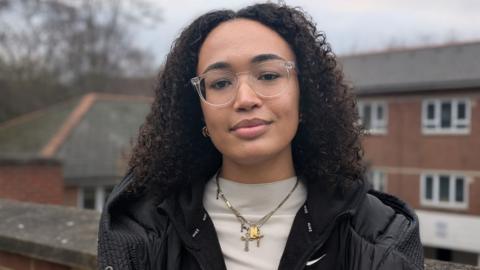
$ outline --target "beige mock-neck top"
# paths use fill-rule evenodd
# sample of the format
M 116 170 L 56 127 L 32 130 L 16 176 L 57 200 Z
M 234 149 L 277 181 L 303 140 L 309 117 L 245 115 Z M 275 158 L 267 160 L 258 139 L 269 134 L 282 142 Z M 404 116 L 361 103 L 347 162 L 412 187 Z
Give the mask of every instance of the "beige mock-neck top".
M 307 192 L 304 184 L 301 180 L 298 186 L 281 208 L 261 227 L 260 231 L 264 236 L 260 241 L 259 248 L 256 241 L 249 242 L 249 252 L 244 251 L 245 242 L 240 239 L 247 231 L 240 232 L 240 223 L 231 210 L 227 207 L 222 199 L 216 199 L 217 188 L 214 175 L 206 185 L 203 200 L 204 206 L 213 221 L 228 270 L 249 270 L 254 269 L 258 270 L 277 269 L 295 216 L 297 212 L 306 200 Z M 252 184 L 246 184 L 219 178 L 220 187 L 228 200 L 248 221 L 255 222 L 277 207 L 280 203 L 291 190 L 297 181 L 296 177 L 268 183 Z

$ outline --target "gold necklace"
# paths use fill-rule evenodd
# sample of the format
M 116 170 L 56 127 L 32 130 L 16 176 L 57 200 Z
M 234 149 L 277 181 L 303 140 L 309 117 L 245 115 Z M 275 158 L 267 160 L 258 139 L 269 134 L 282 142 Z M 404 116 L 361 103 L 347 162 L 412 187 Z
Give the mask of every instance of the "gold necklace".
M 222 198 L 226 205 L 234 214 L 237 218 L 241 224 L 240 228 L 240 232 L 243 233 L 244 228 L 246 231 L 245 235 L 239 238 L 246 243 L 244 249 L 247 253 L 249 250 L 249 241 L 257 241 L 257 248 L 260 244 L 260 239 L 265 236 L 261 234 L 260 229 L 269 219 L 286 201 L 291 195 L 297 187 L 299 182 L 298 177 L 295 184 L 291 191 L 287 195 L 278 205 L 278 206 L 263 217 L 255 223 L 249 221 L 241 215 L 239 211 L 232 206 L 221 189 L 219 183 L 219 176 L 220 172 L 217 172 L 216 179 L 217 191 L 217 195 L 216 199 L 218 200 L 219 196 Z

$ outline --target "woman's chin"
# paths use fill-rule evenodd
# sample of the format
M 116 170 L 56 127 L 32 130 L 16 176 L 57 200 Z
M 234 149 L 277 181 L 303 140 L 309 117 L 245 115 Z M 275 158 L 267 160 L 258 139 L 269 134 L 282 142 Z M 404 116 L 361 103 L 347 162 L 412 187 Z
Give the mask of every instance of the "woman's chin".
M 283 152 L 281 149 L 270 149 L 264 144 L 259 146 L 253 147 L 244 147 L 241 149 L 235 150 L 233 155 L 228 153 L 224 154 L 224 158 L 228 159 L 237 164 L 249 166 L 253 165 L 257 165 L 273 159 L 280 158 Z

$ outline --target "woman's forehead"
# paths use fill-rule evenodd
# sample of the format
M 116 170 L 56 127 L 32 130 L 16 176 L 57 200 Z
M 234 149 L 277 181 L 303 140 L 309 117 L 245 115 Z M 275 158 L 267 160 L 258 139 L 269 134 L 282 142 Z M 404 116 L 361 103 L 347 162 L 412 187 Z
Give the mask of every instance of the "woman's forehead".
M 202 73 L 206 67 L 216 62 L 225 62 L 231 64 L 232 66 L 245 67 L 251 62 L 251 60 L 259 55 L 270 54 L 277 55 L 286 60 L 294 60 L 294 54 L 289 45 L 279 34 L 260 23 L 252 20 L 242 19 L 235 19 L 221 24 L 211 31 L 205 40 L 200 49 L 197 69 L 197 73 Z

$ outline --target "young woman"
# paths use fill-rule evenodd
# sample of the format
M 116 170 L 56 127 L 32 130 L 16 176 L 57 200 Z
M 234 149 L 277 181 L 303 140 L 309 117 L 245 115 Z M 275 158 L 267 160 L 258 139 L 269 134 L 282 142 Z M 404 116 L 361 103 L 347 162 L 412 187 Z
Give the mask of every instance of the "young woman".
M 423 257 L 416 216 L 404 203 L 390 195 L 369 191 L 364 179 L 360 141 L 361 128 L 357 126 L 355 102 L 323 34 L 318 32 L 313 22 L 299 9 L 270 3 L 250 6 L 237 12 L 225 10 L 212 12 L 199 17 L 183 31 L 172 47 L 160 76 L 152 109 L 141 129 L 130 163 L 131 169 L 109 197 L 100 222 L 98 260 L 101 269 L 404 269 L 423 269 Z

